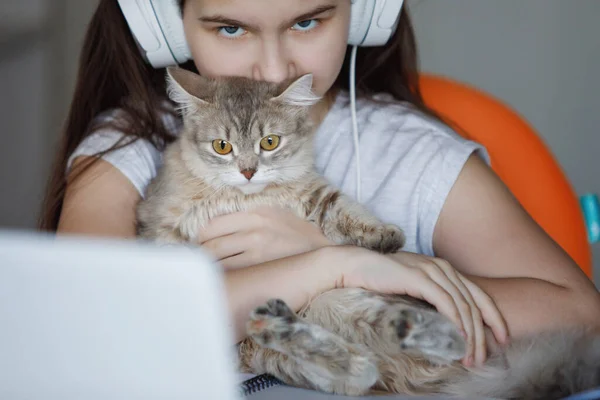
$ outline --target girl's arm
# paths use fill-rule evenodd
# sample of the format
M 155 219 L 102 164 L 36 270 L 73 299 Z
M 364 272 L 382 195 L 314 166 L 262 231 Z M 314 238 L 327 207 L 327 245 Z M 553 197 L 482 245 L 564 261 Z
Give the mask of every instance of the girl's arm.
M 423 261 L 421 256 L 406 253 L 401 262 L 357 247 L 327 246 L 319 249 L 244 268 L 225 271 L 228 302 L 237 341 L 245 337 L 245 326 L 250 310 L 273 297 L 281 298 L 297 311 L 312 298 L 323 291 L 337 287 L 360 287 L 378 292 L 406 294 L 428 301 L 460 327 L 469 333 L 469 357 L 475 350 L 475 341 L 480 342 L 483 338 L 472 336 L 481 312 L 499 338 L 505 338 L 506 330 L 503 320 L 492 301 L 486 296 L 465 297 L 455 281 L 434 263 Z M 140 198 L 135 188 L 116 168 L 104 161 L 99 161 L 76 181 L 69 184 L 59 224 L 58 233 L 90 234 L 126 238 L 134 238 L 135 207 Z
M 76 179 L 68 183 L 57 231 L 61 233 L 71 234 L 87 234 L 95 236 L 100 236 L 122 238 L 135 238 L 135 208 L 140 199 L 140 195 L 127 177 L 111 164 L 101 159 L 96 162 Z M 91 161 L 89 157 L 83 156 L 75 159 L 73 163 L 73 171 Z
M 436 255 L 450 263 L 493 297 L 506 319 L 512 336 L 518 336 L 529 332 L 562 327 L 574 324 L 600 326 L 600 296 L 593 284 L 567 254 L 538 226 L 489 167 L 478 156 L 471 156 L 446 200 L 435 229 L 433 241 Z

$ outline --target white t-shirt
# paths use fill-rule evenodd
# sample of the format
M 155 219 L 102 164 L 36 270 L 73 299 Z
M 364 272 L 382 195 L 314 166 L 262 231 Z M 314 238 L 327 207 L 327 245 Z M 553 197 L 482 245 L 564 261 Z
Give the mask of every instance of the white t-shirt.
M 397 102 L 385 104 L 368 99 L 357 99 L 357 115 L 361 161 L 361 195 L 363 204 L 381 220 L 401 226 L 406 235 L 405 250 L 433 256 L 432 238 L 435 225 L 448 194 L 468 157 L 476 151 L 489 164 L 489 155 L 481 145 L 463 138 L 446 126 L 423 115 L 409 106 Z M 315 157 L 317 170 L 346 194 L 355 199 L 356 188 L 355 156 L 349 98 L 347 92 L 340 92 L 329 112 L 319 127 L 315 137 Z M 147 140 L 138 140 L 132 144 L 101 157 L 116 167 L 129 179 L 142 196 L 146 187 L 155 175 L 162 162 L 162 154 Z M 85 139 L 70 157 L 68 166 L 76 156 L 95 154 L 109 148 L 124 136 L 121 132 L 105 129 L 96 132 Z M 177 126 L 173 121 L 168 121 L 170 126 Z M 386 95 L 382 95 L 375 98 L 386 99 Z

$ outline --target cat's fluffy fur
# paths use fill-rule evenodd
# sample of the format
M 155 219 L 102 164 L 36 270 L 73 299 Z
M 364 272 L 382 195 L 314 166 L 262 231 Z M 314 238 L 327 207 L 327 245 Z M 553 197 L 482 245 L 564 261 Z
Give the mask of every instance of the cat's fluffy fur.
M 177 243 L 195 241 L 202 226 L 212 217 L 238 211 L 248 210 L 260 205 L 270 205 L 284 207 L 320 226 L 329 238 L 338 244 L 352 244 L 386 252 L 396 251 L 403 245 L 404 237 L 401 230 L 394 226 L 383 224 L 334 188 L 313 170 L 312 126 L 308 117 L 309 106 L 320 100 L 311 92 L 312 76 L 306 75 L 289 84 L 279 85 L 263 82 L 258 84 L 244 78 L 233 78 L 220 82 L 205 79 L 182 69 L 171 69 L 168 76 L 170 97 L 179 102 L 184 118 L 184 128 L 180 138 L 165 150 L 164 165 L 147 189 L 145 199 L 137 207 L 137 228 L 139 236 L 165 243 Z M 281 137 L 279 147 L 272 151 L 258 151 L 260 138 L 273 133 Z M 214 139 L 225 139 L 233 145 L 233 152 L 224 156 L 217 154 L 211 145 Z M 256 171 L 250 181 L 241 172 L 248 169 Z
M 354 395 L 378 391 L 405 393 L 447 393 L 466 398 L 476 396 L 510 399 L 557 399 L 572 393 L 600 385 L 600 338 L 582 330 L 549 333 L 515 341 L 506 349 L 495 348 L 483 368 L 465 368 L 459 361 L 465 355 L 465 342 L 453 324 L 426 304 L 408 297 L 383 295 L 360 289 L 336 289 L 321 294 L 296 315 L 281 300 L 272 300 L 252 313 L 247 326 L 249 337 L 239 345 L 242 368 L 255 373 L 269 373 L 290 384 L 331 392 Z M 312 80 L 309 74 L 293 82 L 280 85 L 234 78 L 218 81 L 205 79 L 183 69 L 168 69 L 169 96 L 179 105 L 184 121 L 182 136 L 165 151 L 164 164 L 136 210 L 139 236 L 167 244 L 195 242 L 200 228 L 212 217 L 264 205 L 284 207 L 318 225 L 327 237 L 336 243 L 362 246 L 381 252 L 395 252 L 403 246 L 404 237 L 400 228 L 382 223 L 327 183 L 313 168 L 312 125 L 307 109 L 319 100 L 311 91 Z M 258 144 L 263 137 L 274 134 L 281 137 L 280 147 L 272 151 L 261 151 Z M 234 150 L 225 156 L 217 154 L 210 145 L 214 139 L 228 140 Z M 254 174 L 250 180 L 239 171 L 251 170 Z

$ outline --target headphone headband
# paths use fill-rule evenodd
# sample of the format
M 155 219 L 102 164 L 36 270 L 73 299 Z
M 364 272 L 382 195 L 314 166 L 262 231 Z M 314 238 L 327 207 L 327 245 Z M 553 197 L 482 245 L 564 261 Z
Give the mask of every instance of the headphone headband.
M 161 68 L 182 63 L 191 59 L 191 54 L 185 38 L 181 14 L 177 0 L 117 0 L 129 27 L 141 49 L 142 53 L 150 64 L 155 68 Z M 351 17 L 349 32 L 348 44 L 359 46 L 376 46 L 385 45 L 396 29 L 404 0 L 352 0 Z

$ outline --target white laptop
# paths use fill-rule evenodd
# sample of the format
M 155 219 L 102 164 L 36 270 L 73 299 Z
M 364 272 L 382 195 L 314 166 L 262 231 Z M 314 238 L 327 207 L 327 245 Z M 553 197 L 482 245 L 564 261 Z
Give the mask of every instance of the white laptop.
M 235 371 L 234 355 L 220 270 L 203 253 L 186 249 L 160 248 L 142 244 L 77 238 L 57 238 L 35 234 L 0 231 L 0 400 L 139 399 L 214 399 L 233 400 L 241 397 Z

